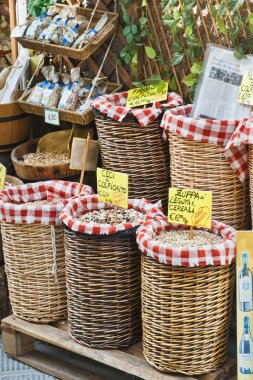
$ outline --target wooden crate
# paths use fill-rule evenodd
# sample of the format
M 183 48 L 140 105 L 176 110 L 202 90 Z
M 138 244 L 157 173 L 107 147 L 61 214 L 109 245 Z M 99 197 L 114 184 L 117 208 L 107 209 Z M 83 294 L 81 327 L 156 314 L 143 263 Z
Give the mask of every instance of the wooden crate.
M 220 369 L 210 374 L 194 377 L 171 374 L 164 374 L 151 367 L 145 360 L 143 356 L 141 344 L 139 343 L 127 349 L 119 350 L 109 350 L 93 349 L 82 346 L 74 341 L 67 333 L 67 322 L 61 322 L 54 325 L 42 325 L 26 322 L 12 315 L 2 321 L 3 343 L 3 348 L 6 353 L 14 358 L 39 370 L 63 380 L 102 380 L 101 376 L 84 370 L 74 365 L 70 365 L 59 359 L 35 350 L 35 339 L 80 355 L 85 359 L 91 359 L 96 362 L 111 367 L 113 374 L 112 378 L 116 380 L 118 371 L 122 371 L 130 375 L 134 375 L 143 380 L 220 380 L 231 380 L 236 374 L 236 361 L 231 359 Z

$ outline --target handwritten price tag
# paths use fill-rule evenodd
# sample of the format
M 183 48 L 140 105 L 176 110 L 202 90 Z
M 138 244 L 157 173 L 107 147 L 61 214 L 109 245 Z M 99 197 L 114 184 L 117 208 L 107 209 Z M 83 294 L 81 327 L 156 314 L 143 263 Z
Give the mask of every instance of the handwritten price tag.
M 132 89 L 128 91 L 128 97 L 126 106 L 132 108 L 130 107 L 134 107 L 161 101 L 166 100 L 168 95 L 168 82 L 167 82 L 162 81 L 155 85 L 150 85 L 138 88 Z
M 0 189 L 1 191 L 4 187 L 6 174 L 6 167 L 0 163 Z
M 45 123 L 46 123 L 58 126 L 60 125 L 59 111 L 55 110 L 45 109 Z
M 244 74 L 240 88 L 240 91 L 238 101 L 240 104 L 253 105 L 253 71 L 248 71 Z
M 211 228 L 212 204 L 212 192 L 199 191 L 190 189 L 186 189 L 182 190 L 174 188 L 170 188 L 169 191 L 168 218 L 168 222 L 179 224 L 183 224 L 194 227 L 194 226 L 207 228 Z
M 110 203 L 116 206 L 128 209 L 128 175 L 99 168 L 97 168 L 97 190 L 99 198 L 101 201 Z

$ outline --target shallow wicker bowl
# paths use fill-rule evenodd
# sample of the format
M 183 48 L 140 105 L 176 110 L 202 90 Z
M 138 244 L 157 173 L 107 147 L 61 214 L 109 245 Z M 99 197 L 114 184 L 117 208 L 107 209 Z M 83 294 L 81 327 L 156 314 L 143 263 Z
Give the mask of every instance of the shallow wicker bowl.
M 32 140 L 20 145 L 12 151 L 11 156 L 12 161 L 16 172 L 19 177 L 26 180 L 39 181 L 43 180 L 60 179 L 71 177 L 81 173 L 80 171 L 74 170 L 69 170 L 69 161 L 65 163 L 61 164 L 57 164 L 44 166 L 38 166 L 26 165 L 22 160 L 24 155 L 30 153 L 36 152 L 39 140 L 39 139 L 35 140 Z

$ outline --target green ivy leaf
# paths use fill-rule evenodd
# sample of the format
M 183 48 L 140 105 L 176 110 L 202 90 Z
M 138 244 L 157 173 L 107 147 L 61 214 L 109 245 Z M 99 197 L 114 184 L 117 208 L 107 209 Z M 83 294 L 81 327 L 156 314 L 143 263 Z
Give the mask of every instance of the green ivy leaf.
M 192 67 L 191 69 L 191 73 L 196 74 L 200 74 L 202 71 L 202 63 L 199 63 L 195 62 Z
M 252 24 L 253 26 L 253 13 L 250 13 L 247 18 L 247 21 L 250 23 L 248 24 Z
M 131 20 L 130 16 L 125 12 L 123 16 L 123 19 L 126 24 L 130 24 Z
M 146 46 L 145 47 L 145 51 L 148 57 L 148 58 L 153 59 L 156 57 L 156 52 L 152 47 Z
M 171 66 L 174 66 L 180 64 L 183 60 L 184 57 L 184 53 L 177 52 L 176 51 L 173 55 L 171 62 Z
M 138 33 L 138 29 L 137 25 L 133 24 L 135 25 L 132 25 L 131 30 L 132 30 L 132 34 L 135 35 Z
M 184 77 L 182 81 L 186 86 L 191 87 L 197 83 L 198 81 L 198 76 L 196 74 L 190 73 L 190 74 Z
M 217 14 L 217 11 L 215 5 L 210 4 L 212 5 L 210 5 L 210 10 L 211 16 L 215 18 Z
M 234 55 L 236 58 L 240 60 L 246 58 L 245 52 L 243 50 L 241 46 L 237 47 L 236 47 Z
M 220 30 L 223 34 L 226 34 L 226 27 L 224 22 L 222 18 L 218 16 L 217 15 L 216 20 L 217 24 Z
M 169 0 L 169 1 L 165 8 L 164 9 L 165 12 L 171 10 L 171 9 L 177 2 L 177 0 Z
M 177 88 L 177 83 L 175 77 L 173 77 L 170 83 L 170 89 L 174 91 L 177 91 L 178 87 Z
M 132 58 L 132 61 L 130 61 L 134 64 L 138 64 L 138 55 L 136 52 Z
M 133 41 L 134 37 L 135 36 L 131 33 L 129 33 L 128 35 L 127 33 L 126 39 L 128 44 L 129 44 Z
M 186 37 L 190 37 L 192 34 L 193 30 L 193 26 L 192 25 L 188 25 L 185 29 L 185 31 Z
M 126 64 L 130 64 L 131 62 L 131 55 L 128 53 L 127 53 L 124 59 L 124 60 Z
M 131 26 L 126 26 L 123 30 L 123 35 L 126 36 L 130 33 L 131 33 Z

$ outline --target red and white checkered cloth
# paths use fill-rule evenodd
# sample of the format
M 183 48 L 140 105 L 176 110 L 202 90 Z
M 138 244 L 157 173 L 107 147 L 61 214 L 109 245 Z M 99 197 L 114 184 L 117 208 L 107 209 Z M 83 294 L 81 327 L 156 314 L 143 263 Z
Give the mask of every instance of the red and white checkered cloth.
M 141 126 L 145 126 L 157 119 L 160 114 L 166 109 L 175 107 L 183 105 L 183 100 L 181 96 L 173 92 L 168 94 L 167 103 L 166 101 L 162 103 L 158 102 L 154 103 L 152 106 L 145 109 L 141 108 L 130 108 L 126 107 L 128 92 L 122 92 L 98 97 L 92 104 L 92 107 L 98 110 L 103 114 L 108 116 L 108 117 L 121 122 L 125 118 L 127 114 L 131 112 L 133 116 L 137 119 Z
M 157 233 L 159 234 L 162 231 L 167 230 L 190 229 L 186 226 L 179 226 L 173 225 L 167 222 L 166 218 L 162 219 L 158 219 L 147 222 L 138 228 L 137 233 L 137 241 L 139 248 L 144 254 L 161 263 L 176 266 L 185 266 L 189 267 L 213 265 L 228 265 L 235 261 L 236 249 L 236 230 L 222 223 L 213 220 L 212 222 L 211 229 L 207 231 L 215 233 L 221 236 L 224 240 L 222 243 L 213 245 L 205 245 L 201 247 L 182 247 L 174 248 L 170 245 L 154 239 Z
M 72 198 L 60 214 L 60 218 L 66 226 L 72 230 L 77 232 L 96 235 L 107 234 L 111 234 L 138 226 L 140 224 L 134 223 L 118 224 L 113 226 L 92 222 L 83 222 L 78 219 L 77 218 L 86 213 L 95 210 L 108 209 L 113 208 L 111 204 L 99 201 L 97 194 L 92 196 L 81 196 Z M 145 221 L 158 217 L 164 217 L 162 210 L 160 201 L 155 204 L 151 203 L 145 199 L 129 199 L 128 206 L 133 209 L 142 213 L 145 215 Z
M 164 136 L 166 139 L 166 131 L 171 131 L 182 137 L 195 141 L 217 145 L 224 146 L 224 155 L 240 180 L 243 182 L 248 173 L 247 153 L 247 149 L 244 145 L 238 146 L 227 146 L 236 129 L 247 122 L 248 118 L 245 118 L 241 120 L 217 120 L 188 117 L 193 107 L 192 105 L 186 105 L 165 112 L 161 125 L 165 132 Z
M 62 224 L 59 218 L 59 214 L 67 203 L 69 198 L 71 198 L 78 195 L 79 183 L 67 182 L 69 181 L 52 180 L 54 181 L 49 181 L 33 183 L 13 187 L 0 191 L 0 221 L 3 221 L 15 224 L 32 224 L 55 225 Z M 86 195 L 93 194 L 93 190 L 89 186 L 83 185 L 82 188 L 81 193 Z M 27 202 L 41 201 L 39 200 L 57 201 L 53 204 L 24 204 Z

